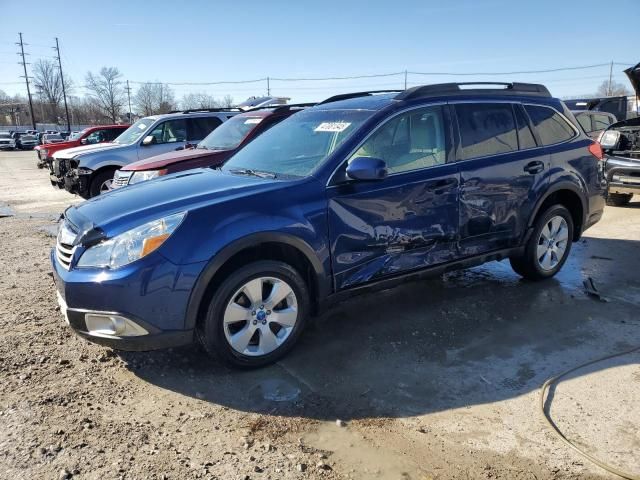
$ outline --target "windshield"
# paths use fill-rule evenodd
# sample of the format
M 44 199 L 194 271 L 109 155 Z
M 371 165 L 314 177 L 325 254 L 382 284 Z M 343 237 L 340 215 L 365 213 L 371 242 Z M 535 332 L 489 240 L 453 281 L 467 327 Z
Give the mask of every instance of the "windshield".
M 137 121 L 126 130 L 112 142 L 123 145 L 128 145 L 133 143 L 141 139 L 150 126 L 154 124 L 154 120 L 149 118 L 144 118 Z
M 308 176 L 352 133 L 375 112 L 360 110 L 307 110 L 294 115 L 268 130 L 234 155 L 222 169 L 233 173 L 244 171 L 269 172 L 277 175 L 299 177 Z
M 246 137 L 263 119 L 262 117 L 235 116 L 224 123 L 213 131 L 203 140 L 198 144 L 198 148 L 203 148 L 211 150 L 225 150 L 232 149 L 238 146 Z
M 31 135 L 25 135 L 21 136 L 21 138 L 22 141 L 26 141 L 35 140 L 35 137 Z
M 50 140 L 62 140 L 62 138 L 60 135 L 56 134 L 48 134 L 44 135 L 45 139 Z

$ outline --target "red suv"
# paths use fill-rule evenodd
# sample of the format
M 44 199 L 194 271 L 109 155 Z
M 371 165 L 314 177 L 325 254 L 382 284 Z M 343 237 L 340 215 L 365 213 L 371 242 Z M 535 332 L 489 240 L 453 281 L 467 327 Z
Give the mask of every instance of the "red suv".
M 38 168 L 42 168 L 46 165 L 50 165 L 53 158 L 53 154 L 61 150 L 81 146 L 107 142 L 111 142 L 129 127 L 129 125 L 103 125 L 101 126 L 89 127 L 79 133 L 74 139 L 57 143 L 51 143 L 44 145 L 40 145 L 34 148 L 38 156 L 37 163 Z
M 148 180 L 164 175 L 190 169 L 206 167 L 218 167 L 244 146 L 266 130 L 300 110 L 313 104 L 291 104 L 253 109 L 241 114 L 236 115 L 214 130 L 194 148 L 188 148 L 155 156 L 128 164 L 121 169 L 115 172 L 112 187 L 114 189 Z

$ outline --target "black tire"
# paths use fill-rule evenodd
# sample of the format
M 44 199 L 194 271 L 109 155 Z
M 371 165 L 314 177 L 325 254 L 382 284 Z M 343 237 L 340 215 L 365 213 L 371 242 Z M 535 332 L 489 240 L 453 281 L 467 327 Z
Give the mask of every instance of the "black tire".
M 534 224 L 533 231 L 525 246 L 525 250 L 523 256 L 513 257 L 510 258 L 510 263 L 514 271 L 526 279 L 531 280 L 543 280 L 553 277 L 562 267 L 566 261 L 570 253 L 572 243 L 574 228 L 573 220 L 569 211 L 563 205 L 553 205 L 541 214 L 539 214 Z M 568 230 L 568 238 L 563 256 L 554 268 L 546 270 L 542 268 L 537 257 L 537 252 L 538 244 L 543 229 L 552 218 L 557 216 L 562 217 L 566 222 Z
M 258 261 L 240 268 L 228 276 L 216 289 L 209 302 L 205 318 L 201 319 L 196 329 L 196 336 L 208 354 L 218 359 L 229 366 L 241 368 L 257 368 L 273 363 L 288 353 L 294 346 L 305 327 L 309 310 L 309 293 L 307 285 L 301 275 L 292 267 L 284 262 L 276 261 Z M 282 344 L 270 353 L 259 356 L 245 355 L 235 350 L 226 338 L 223 319 L 225 310 L 233 295 L 244 285 L 249 281 L 261 277 L 273 277 L 286 282 L 294 292 L 297 302 L 297 319 L 289 335 Z
M 112 180 L 115 172 L 115 168 L 101 171 L 94 175 L 91 181 L 88 198 L 92 198 L 101 194 L 101 188 L 104 183 L 109 180 Z
M 607 205 L 612 206 L 624 206 L 628 205 L 631 200 L 633 196 L 632 194 L 627 194 L 609 193 L 606 201 Z

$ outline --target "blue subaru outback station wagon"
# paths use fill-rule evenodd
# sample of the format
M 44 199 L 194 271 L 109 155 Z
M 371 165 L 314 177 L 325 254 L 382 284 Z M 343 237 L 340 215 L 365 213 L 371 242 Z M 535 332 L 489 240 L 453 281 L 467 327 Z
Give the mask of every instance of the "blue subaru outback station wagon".
M 66 210 L 51 257 L 59 301 L 67 321 L 76 332 L 93 341 L 124 350 L 145 350 L 186 344 L 198 339 L 208 352 L 235 366 L 254 367 L 275 361 L 294 347 L 309 317 L 335 301 L 370 288 L 387 288 L 406 279 L 508 258 L 514 270 L 526 279 L 539 280 L 555 276 L 566 260 L 573 243 L 602 216 L 604 206 L 601 149 L 578 128 L 571 112 L 542 85 L 514 83 L 485 85 L 451 84 L 421 86 L 398 92 L 365 92 L 335 96 L 284 120 L 246 146 L 219 169 L 202 169 L 175 174 L 109 193 Z

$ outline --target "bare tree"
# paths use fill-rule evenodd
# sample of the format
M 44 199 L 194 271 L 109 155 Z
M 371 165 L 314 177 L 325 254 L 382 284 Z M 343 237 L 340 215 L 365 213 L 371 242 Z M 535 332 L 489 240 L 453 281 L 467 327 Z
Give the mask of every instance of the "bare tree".
M 235 103 L 233 97 L 230 95 L 228 94 L 224 96 L 222 100 L 222 106 L 228 108 L 234 106 Z
M 623 84 L 614 81 L 608 82 L 610 81 L 606 80 L 597 88 L 596 96 L 600 97 L 607 96 L 614 96 L 631 95 L 631 92 L 629 88 Z
M 203 92 L 198 93 L 194 93 L 186 94 L 182 97 L 181 104 L 181 108 L 186 109 L 198 109 L 213 108 L 220 107 L 220 104 L 213 96 Z
M 142 115 L 150 115 L 167 113 L 174 109 L 175 101 L 173 91 L 169 86 L 161 83 L 153 83 L 149 82 L 140 86 L 134 98 L 136 106 Z
M 63 93 L 60 72 L 57 64 L 54 60 L 38 59 L 33 65 L 32 70 L 34 85 L 40 98 L 40 104 L 41 115 L 44 116 L 43 121 L 48 120 L 54 122 L 58 120 L 59 107 L 63 97 Z
M 114 123 L 118 121 L 120 113 L 125 102 L 125 92 L 122 80 L 122 75 L 116 67 L 103 67 L 98 75 L 88 72 L 86 78 L 86 87 L 89 92 L 88 96 L 104 114 L 107 117 Z

